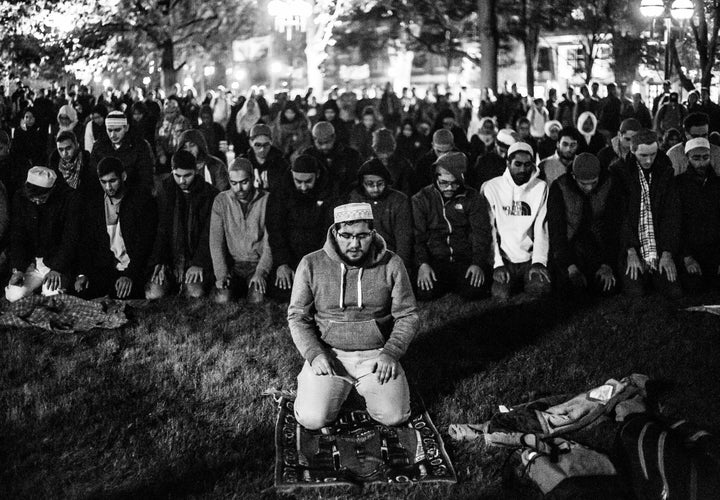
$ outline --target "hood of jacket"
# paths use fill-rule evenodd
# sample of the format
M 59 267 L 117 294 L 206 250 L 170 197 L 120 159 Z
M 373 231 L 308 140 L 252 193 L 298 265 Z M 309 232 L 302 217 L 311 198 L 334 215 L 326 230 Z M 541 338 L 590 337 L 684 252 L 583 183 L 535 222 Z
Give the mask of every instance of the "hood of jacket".
M 598 120 L 594 113 L 589 111 L 585 111 L 579 115 L 576 125 L 577 129 L 585 138 L 588 144 L 592 138 L 596 133 Z M 592 120 L 592 130 L 589 132 L 585 132 L 582 128 L 582 126 L 588 118 Z
M 387 245 L 383 238 L 376 232 L 374 231 L 368 254 L 359 265 L 353 265 L 346 262 L 340 255 L 335 238 L 334 224 L 328 228 L 326 241 L 323 247 L 323 250 L 333 262 L 337 264 L 340 277 L 340 289 L 339 304 L 340 308 L 345 308 L 345 280 L 348 269 L 353 268 L 359 269 L 359 276 L 357 282 L 357 287 L 358 307 L 362 309 L 363 305 L 362 284 L 362 279 L 363 269 L 374 267 L 384 261 L 388 254 Z
M 178 140 L 177 150 L 179 151 L 183 149 L 188 142 L 191 142 L 198 146 L 199 152 L 197 160 L 203 160 L 208 158 L 209 154 L 209 149 L 205 137 L 199 129 L 188 129 L 181 134 Z

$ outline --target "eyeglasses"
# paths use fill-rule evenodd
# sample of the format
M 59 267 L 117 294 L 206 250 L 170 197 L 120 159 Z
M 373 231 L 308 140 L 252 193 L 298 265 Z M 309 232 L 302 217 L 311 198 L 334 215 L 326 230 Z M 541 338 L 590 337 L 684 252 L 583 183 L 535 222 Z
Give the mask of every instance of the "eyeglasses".
M 264 143 L 254 143 L 251 145 L 255 148 L 268 148 L 270 147 L 272 143 L 271 142 L 268 142 Z
M 437 183 L 440 188 L 445 188 L 449 187 L 458 188 L 460 185 L 460 183 L 456 181 L 448 181 L 437 179 Z
M 379 181 L 375 182 L 370 181 L 366 181 L 362 183 L 366 188 L 371 189 L 375 188 L 376 189 L 381 189 L 385 187 L 387 182 L 383 181 Z
M 337 233 L 337 236 L 341 239 L 346 241 L 355 240 L 360 241 L 364 241 L 371 237 L 373 233 L 362 233 L 354 234 L 348 233 L 342 232 L 344 233 Z

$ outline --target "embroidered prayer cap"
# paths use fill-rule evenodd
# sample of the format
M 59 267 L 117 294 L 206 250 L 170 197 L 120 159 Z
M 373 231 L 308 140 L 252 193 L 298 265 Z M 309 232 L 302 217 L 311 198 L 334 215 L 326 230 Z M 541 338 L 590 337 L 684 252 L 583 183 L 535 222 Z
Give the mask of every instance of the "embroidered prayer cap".
M 581 153 L 575 157 L 572 167 L 572 172 L 575 178 L 576 179 L 582 181 L 590 181 L 598 178 L 600 173 L 600 163 L 597 157 L 590 153 Z
M 46 167 L 38 166 L 34 166 L 28 171 L 26 183 L 35 186 L 48 189 L 54 186 L 57 176 L 54 171 Z
M 362 220 L 373 220 L 372 206 L 367 203 L 350 203 L 339 206 L 334 209 L 334 223 L 338 223 Z
M 312 156 L 304 154 L 297 157 L 293 163 L 291 168 L 292 172 L 299 173 L 307 173 L 318 174 L 321 169 L 319 162 Z
M 256 124 L 251 128 L 249 137 L 251 140 L 259 136 L 266 136 L 271 139 L 272 133 L 270 127 L 264 124 Z
M 335 135 L 335 131 L 334 127 L 331 123 L 326 121 L 322 121 L 317 123 L 312 130 L 312 135 L 314 139 L 320 142 L 325 142 L 331 140 Z
M 708 139 L 702 138 L 695 138 L 688 140 L 685 144 L 684 152 L 687 154 L 692 150 L 701 148 L 710 150 L 710 144 Z
M 510 129 L 505 128 L 500 130 L 497 135 L 496 140 L 497 142 L 501 143 L 502 146 L 507 147 L 511 146 L 517 142 L 514 131 Z
M 515 142 L 510 145 L 508 150 L 507 157 L 510 158 L 514 154 L 518 152 L 522 152 L 530 154 L 532 156 L 534 156 L 534 152 L 531 146 L 524 142 Z
M 106 128 L 113 127 L 123 126 L 127 126 L 128 122 L 126 116 L 120 111 L 113 111 L 106 115 L 105 122 Z
M 463 153 L 459 152 L 451 151 L 440 156 L 433 165 L 437 168 L 442 168 L 452 175 L 457 179 L 463 179 L 463 175 L 467 169 L 467 158 Z

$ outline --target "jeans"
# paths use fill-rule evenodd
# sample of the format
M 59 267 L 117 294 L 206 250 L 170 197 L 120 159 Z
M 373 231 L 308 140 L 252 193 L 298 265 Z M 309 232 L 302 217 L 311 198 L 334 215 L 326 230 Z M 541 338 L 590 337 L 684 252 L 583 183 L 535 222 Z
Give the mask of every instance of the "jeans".
M 390 426 L 401 424 L 410 417 L 410 402 L 408 382 L 401 366 L 398 376 L 381 385 L 378 381 L 376 374 L 372 372 L 374 359 L 380 354 L 380 349 L 361 351 L 344 351 L 333 348 L 330 354 L 335 362 L 336 375 L 315 375 L 307 360 L 298 376 L 298 390 L 294 407 L 296 420 L 307 429 L 316 430 L 326 426 L 335 421 L 342 405 L 354 387 L 365 400 L 369 415 L 378 422 Z

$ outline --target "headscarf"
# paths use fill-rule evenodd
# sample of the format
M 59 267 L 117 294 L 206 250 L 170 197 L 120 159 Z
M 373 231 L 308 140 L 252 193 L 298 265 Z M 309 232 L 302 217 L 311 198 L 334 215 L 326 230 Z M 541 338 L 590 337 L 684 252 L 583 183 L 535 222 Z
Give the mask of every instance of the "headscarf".
M 583 135 L 587 144 L 590 144 L 592 138 L 595 134 L 597 129 L 597 125 L 598 121 L 596 117 L 591 111 L 586 111 L 581 113 L 577 121 L 577 128 L 579 132 Z M 589 117 L 592 121 L 593 125 L 591 132 L 588 133 L 583 130 L 582 126 Z
M 66 131 L 73 131 L 76 126 L 78 122 L 77 113 L 75 108 L 67 104 L 61 107 L 58 112 L 57 119 L 59 128 L 58 132 Z M 68 126 L 64 126 L 60 124 L 59 119 L 60 115 L 65 115 L 69 118 L 71 122 Z
M 250 96 L 246 101 L 241 109 L 236 116 L 236 128 L 238 132 L 244 131 L 249 134 L 250 131 L 255 124 L 259 121 L 261 116 L 259 106 L 255 98 Z

